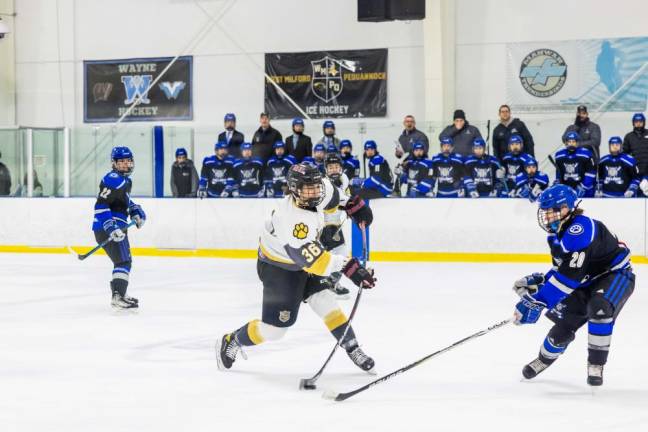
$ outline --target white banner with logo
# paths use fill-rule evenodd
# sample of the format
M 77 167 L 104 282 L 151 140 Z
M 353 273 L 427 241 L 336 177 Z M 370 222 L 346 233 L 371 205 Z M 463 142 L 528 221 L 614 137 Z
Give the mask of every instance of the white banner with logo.
M 629 38 L 513 43 L 507 45 L 507 98 L 511 106 L 518 112 L 549 112 L 574 111 L 575 107 L 582 104 L 588 106 L 590 112 L 603 111 L 645 111 L 648 89 L 648 36 L 638 38 Z

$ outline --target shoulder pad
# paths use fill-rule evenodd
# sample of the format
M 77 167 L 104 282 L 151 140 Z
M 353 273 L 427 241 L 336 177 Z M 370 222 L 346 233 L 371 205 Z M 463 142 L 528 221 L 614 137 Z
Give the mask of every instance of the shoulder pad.
M 592 157 L 593 154 L 592 151 L 587 148 L 583 147 L 581 147 L 576 150 L 576 154 L 579 155 L 589 157 L 587 158 Z
M 203 159 L 203 164 L 212 163 L 214 162 L 215 158 L 215 156 L 208 156 Z
M 377 165 L 382 164 L 385 160 L 382 155 L 377 155 L 373 156 L 370 162 L 375 165 Z
M 606 162 L 611 159 L 611 154 L 610 156 L 609 154 L 604 156 L 600 159 L 599 164 L 602 164 Z
M 557 151 L 555 155 L 555 159 L 565 157 L 567 155 L 567 151 L 566 149 L 562 149 L 558 151 Z
M 112 189 L 119 189 L 124 186 L 127 182 L 126 178 L 113 171 L 105 175 L 102 181 L 103 181 L 104 185 Z
M 266 163 L 266 165 L 271 165 L 269 164 L 276 162 L 278 159 L 277 160 L 276 156 L 271 156 L 273 157 L 270 157 Z
M 632 156 L 628 154 L 622 153 L 621 155 L 621 159 L 626 162 L 633 166 L 636 164 L 636 159 Z
M 259 158 L 254 158 L 253 157 L 252 162 L 260 165 L 263 166 L 263 161 Z
M 293 155 L 289 155 L 285 157 L 285 161 L 286 160 L 292 164 L 296 164 L 296 160 Z
M 592 242 L 596 232 L 596 228 L 594 220 L 582 215 L 579 215 L 574 218 L 570 225 L 566 230 L 561 240 L 561 246 L 566 252 L 580 251 L 588 247 Z
M 237 167 L 243 164 L 244 161 L 240 159 L 238 159 L 234 161 L 233 164 L 234 167 Z
M 465 159 L 464 163 L 466 164 L 473 163 L 477 162 L 477 158 L 474 156 L 472 155 Z

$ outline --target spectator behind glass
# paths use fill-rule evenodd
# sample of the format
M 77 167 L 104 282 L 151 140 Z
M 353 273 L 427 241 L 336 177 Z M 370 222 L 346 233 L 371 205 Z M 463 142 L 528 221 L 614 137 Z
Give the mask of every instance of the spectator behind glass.
M 643 196 L 648 197 L 648 131 L 645 127 L 646 120 L 643 113 L 635 113 L 632 118 L 633 130 L 625 135 L 623 142 L 623 152 L 628 154 L 634 157 L 638 166 L 640 181 L 640 187 L 641 191 L 639 196 Z
M 0 196 L 6 196 L 10 195 L 11 189 L 12 184 L 10 171 L 6 165 L 0 162 Z M 0 158 L 2 157 L 2 153 L 0 151 Z
M 512 118 L 510 107 L 505 104 L 500 106 L 499 110 L 500 124 L 493 130 L 493 148 L 495 157 L 501 160 L 508 151 L 508 143 L 511 135 L 519 135 L 523 141 L 523 152 L 535 157 L 534 148 L 535 146 L 533 138 L 526 126 L 519 118 Z
M 480 131 L 474 126 L 470 125 L 466 118 L 464 111 L 459 109 L 454 112 L 453 120 L 453 124 L 446 127 L 439 135 L 439 142 L 443 141 L 443 138 L 451 138 L 454 144 L 454 152 L 464 157 L 466 157 L 472 154 L 472 148 L 474 139 L 478 138 L 482 138 Z
M 327 120 L 323 122 L 322 130 L 323 128 L 323 137 L 319 140 L 317 144 L 323 144 L 326 149 L 332 144 L 339 150 L 339 144 L 340 140 L 336 136 L 336 130 L 334 122 L 330 120 Z
M 227 113 L 224 118 L 224 125 L 225 131 L 218 135 L 218 142 L 227 142 L 229 149 L 229 154 L 235 158 L 240 158 L 240 146 L 244 141 L 244 134 L 236 130 L 236 116 L 232 113 Z
M 285 143 L 287 154 L 293 156 L 297 163 L 301 162 L 306 157 L 312 156 L 312 149 L 313 145 L 310 137 L 304 134 L 304 120 L 301 118 L 295 118 L 292 122 L 292 135 L 288 136 Z
M 410 115 L 406 115 L 403 121 L 404 129 L 398 139 L 398 145 L 395 150 L 395 154 L 396 158 L 400 159 L 407 153 L 406 159 L 411 157 L 413 145 L 418 142 L 423 145 L 425 158 L 428 156 L 429 148 L 429 141 L 427 136 L 416 128 L 416 122 L 414 116 Z
M 580 138 L 577 146 L 589 149 L 594 154 L 594 163 L 597 164 L 600 157 L 601 130 L 598 124 L 592 122 L 589 118 L 587 107 L 584 105 L 577 106 L 577 115 L 573 124 L 567 127 L 563 135 L 563 143 L 567 144 L 567 135 L 571 132 L 576 132 Z
M 38 178 L 37 172 L 33 169 L 33 188 L 32 197 L 43 197 L 43 187 Z M 25 173 L 22 185 L 17 188 L 15 195 L 19 196 L 28 197 L 28 188 L 27 184 L 28 182 L 27 173 Z
M 270 124 L 270 119 L 267 113 L 260 113 L 260 126 L 253 136 L 252 143 L 252 157 L 260 160 L 264 166 L 273 153 L 272 147 L 275 142 L 283 140 L 281 133 L 275 129 Z
M 170 183 L 173 197 L 181 198 L 188 197 L 196 197 L 198 186 L 198 174 L 196 169 L 192 160 L 188 159 L 188 155 L 186 149 L 182 148 L 178 148 L 175 153 L 176 160 L 172 165 Z

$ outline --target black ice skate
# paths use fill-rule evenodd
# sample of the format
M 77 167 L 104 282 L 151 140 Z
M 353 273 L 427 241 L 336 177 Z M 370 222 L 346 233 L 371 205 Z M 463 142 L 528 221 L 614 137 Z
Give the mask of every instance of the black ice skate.
M 217 365 L 220 370 L 230 369 L 235 361 L 239 351 L 245 360 L 246 358 L 241 346 L 232 332 L 223 336 L 221 340 L 216 343 L 216 349 Z
M 137 305 L 139 305 L 139 302 L 137 298 L 131 297 L 125 295 L 124 297 L 124 301 Z
M 534 378 L 539 374 L 550 366 L 554 361 L 544 360 L 541 358 L 536 358 L 531 362 L 524 366 L 522 373 L 525 379 L 530 379 Z
M 363 350 L 358 346 L 354 346 L 356 347 L 346 350 L 349 357 L 353 362 L 357 366 L 361 369 L 373 375 L 375 374 L 374 368 L 375 364 L 374 360 L 363 352 Z
M 603 383 L 603 371 L 604 365 L 597 365 L 588 363 L 588 374 L 587 383 L 591 386 L 601 386 Z
M 138 308 L 138 304 L 137 300 L 132 298 L 123 296 L 117 292 L 112 295 L 111 305 L 114 309 L 119 310 L 136 309 Z

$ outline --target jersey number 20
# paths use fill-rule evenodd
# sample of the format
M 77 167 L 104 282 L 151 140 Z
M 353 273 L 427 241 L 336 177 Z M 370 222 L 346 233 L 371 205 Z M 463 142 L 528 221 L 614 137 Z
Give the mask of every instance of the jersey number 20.
M 584 262 L 585 258 L 585 252 L 573 252 L 571 260 L 569 266 L 572 268 L 581 268 Z

